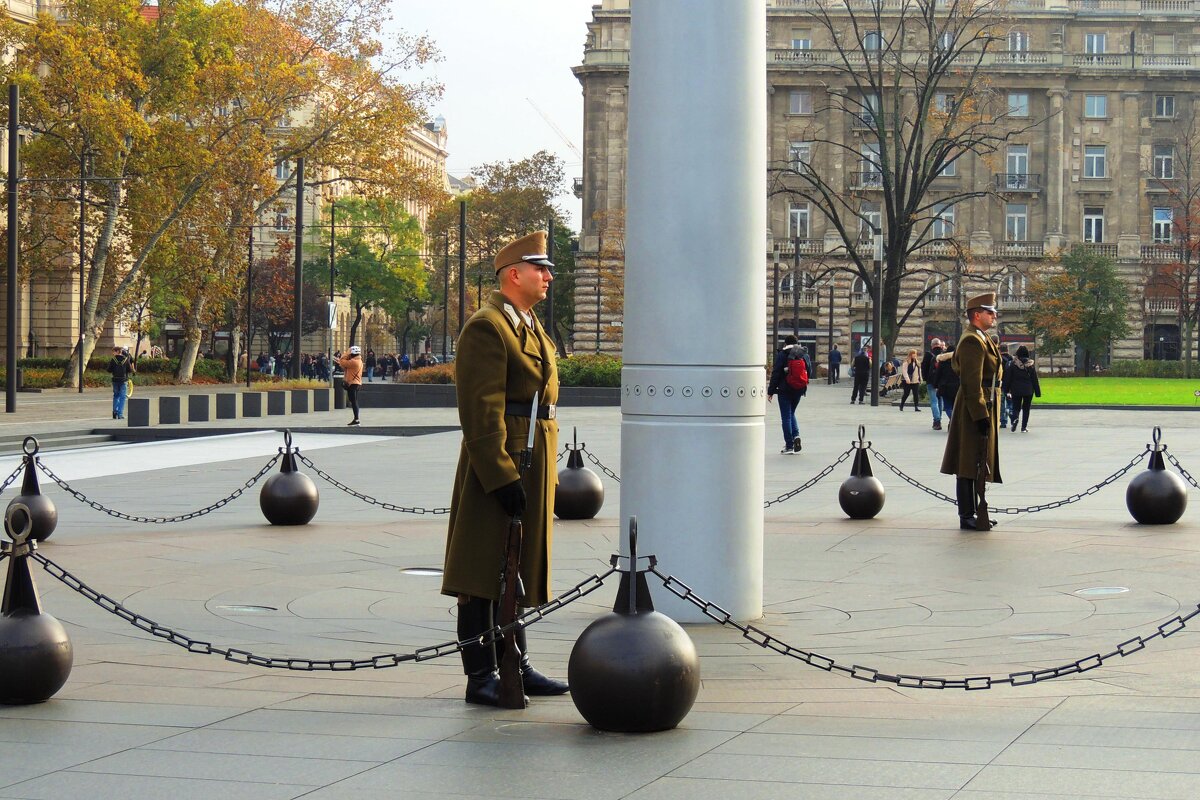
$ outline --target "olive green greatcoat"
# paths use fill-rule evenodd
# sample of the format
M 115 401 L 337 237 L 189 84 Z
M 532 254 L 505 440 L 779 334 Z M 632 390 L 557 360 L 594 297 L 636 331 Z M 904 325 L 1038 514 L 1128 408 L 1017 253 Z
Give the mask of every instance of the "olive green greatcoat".
M 504 309 L 505 299 L 497 290 L 467 322 L 458 340 L 455 370 L 458 409 L 463 436 L 451 503 L 442 592 L 498 600 L 500 574 L 510 519 L 491 492 L 521 478 L 528 500 L 523 520 L 523 542 L 520 571 L 525 591 L 524 606 L 541 605 L 549 600 L 553 504 L 557 475 L 557 422 L 539 418 L 531 468 L 522 476 L 517 469 L 527 438 L 531 418 L 506 414 L 506 403 L 512 402 L 527 410 L 536 391 L 541 405 L 557 404 L 559 390 L 555 347 L 535 317 L 533 329 L 521 321 L 516 325 Z
M 990 418 L 991 434 L 987 439 L 987 459 L 991 469 L 988 482 L 1002 483 L 998 447 L 998 406 L 999 388 L 1002 377 L 1002 364 L 998 346 L 983 332 L 971 325 L 960 339 L 951 360 L 952 366 L 960 378 L 960 387 L 954 401 L 948 437 L 940 472 L 958 477 L 976 479 L 981 441 L 976 420 Z

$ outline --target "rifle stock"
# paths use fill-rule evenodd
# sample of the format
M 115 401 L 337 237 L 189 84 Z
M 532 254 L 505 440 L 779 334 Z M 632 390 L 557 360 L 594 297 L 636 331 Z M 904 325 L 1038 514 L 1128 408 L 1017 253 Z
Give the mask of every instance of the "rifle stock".
M 519 566 L 523 534 L 523 523 L 520 515 L 515 515 L 510 522 L 505 549 L 505 555 L 500 588 L 499 626 L 510 625 L 516 618 L 520 583 Z M 526 702 L 520 670 L 521 655 L 516 640 L 516 627 L 503 634 L 503 652 L 498 665 L 500 680 L 499 706 L 506 708 L 526 708 Z

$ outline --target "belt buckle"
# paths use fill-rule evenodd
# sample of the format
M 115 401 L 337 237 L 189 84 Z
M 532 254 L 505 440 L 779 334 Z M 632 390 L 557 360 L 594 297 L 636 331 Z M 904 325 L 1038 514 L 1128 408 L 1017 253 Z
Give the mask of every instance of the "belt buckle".
M 547 416 L 544 418 L 551 420 L 556 419 L 556 404 L 549 404 L 546 406 L 547 410 Z

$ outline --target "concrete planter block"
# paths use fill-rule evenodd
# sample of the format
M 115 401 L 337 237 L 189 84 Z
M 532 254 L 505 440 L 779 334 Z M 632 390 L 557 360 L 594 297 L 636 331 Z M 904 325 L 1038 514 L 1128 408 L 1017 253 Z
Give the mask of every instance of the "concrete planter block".
M 215 394 L 215 410 L 217 419 L 238 419 L 241 415 L 238 401 L 239 393 L 234 392 L 224 392 Z
M 159 424 L 180 424 L 182 421 L 181 411 L 182 407 L 182 398 L 175 396 L 163 396 L 158 398 L 159 406 Z
M 262 417 L 266 415 L 266 403 L 265 392 L 250 391 L 241 393 L 242 403 L 242 413 L 243 417 L 251 418 Z
M 267 415 L 288 415 L 291 411 L 291 392 L 284 390 L 266 391 L 267 399 Z
M 312 390 L 304 389 L 294 389 L 290 391 L 291 399 L 291 413 L 309 413 L 312 409 Z
M 337 376 L 334 380 L 333 392 L 334 400 L 334 408 L 340 410 L 346 408 L 346 398 L 343 379 Z
M 212 408 L 213 396 L 209 394 L 194 394 L 188 396 L 188 405 L 187 422 L 208 422 L 212 417 Z
M 128 399 L 126 414 L 128 427 L 149 427 L 159 424 L 159 408 L 155 398 L 134 397 Z
M 332 390 L 328 388 L 313 390 L 313 405 L 312 410 L 317 412 L 328 411 L 332 409 Z

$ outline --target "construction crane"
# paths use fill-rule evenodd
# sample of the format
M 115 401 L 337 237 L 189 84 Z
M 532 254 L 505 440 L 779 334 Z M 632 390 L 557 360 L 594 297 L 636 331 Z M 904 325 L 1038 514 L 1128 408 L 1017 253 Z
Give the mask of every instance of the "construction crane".
M 525 97 L 526 100 L 546 123 L 560 138 L 577 158 L 582 162 L 584 157 L 580 151 L 567 136 L 551 119 L 531 98 Z

